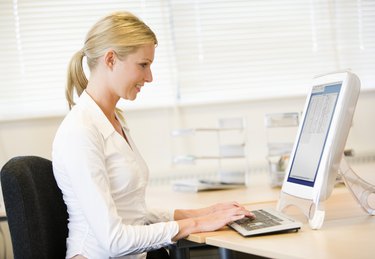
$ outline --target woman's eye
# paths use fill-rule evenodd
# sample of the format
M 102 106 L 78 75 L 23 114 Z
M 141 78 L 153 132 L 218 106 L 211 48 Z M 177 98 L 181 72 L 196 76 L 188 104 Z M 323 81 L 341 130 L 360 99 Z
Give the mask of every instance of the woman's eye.
M 147 64 L 146 63 L 142 63 L 139 65 L 143 68 L 146 68 Z

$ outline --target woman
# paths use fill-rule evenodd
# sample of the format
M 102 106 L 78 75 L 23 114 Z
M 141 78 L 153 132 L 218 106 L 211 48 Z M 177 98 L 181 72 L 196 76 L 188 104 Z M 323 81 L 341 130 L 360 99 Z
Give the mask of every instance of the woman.
M 60 126 L 54 140 L 52 156 L 55 177 L 62 192 L 69 214 L 69 235 L 67 239 L 67 258 L 146 258 L 146 252 L 157 249 L 172 243 L 194 232 L 212 231 L 224 226 L 229 222 L 253 215 L 235 202 L 218 204 L 197 210 L 176 210 L 172 216 L 164 212 L 153 212 L 147 209 L 145 203 L 145 190 L 148 178 L 148 169 L 131 138 L 122 114 L 115 106 L 120 98 L 134 100 L 145 84 L 153 80 L 150 66 L 154 59 L 154 53 L 157 42 L 156 36 L 149 27 L 131 13 L 125 12 L 116 12 L 98 21 L 88 33 L 83 48 L 72 57 L 68 71 L 68 78 L 66 94 L 71 110 Z M 88 81 L 84 75 L 82 61 L 85 55 L 91 73 Z M 79 97 L 76 105 L 73 100 L 74 90 Z

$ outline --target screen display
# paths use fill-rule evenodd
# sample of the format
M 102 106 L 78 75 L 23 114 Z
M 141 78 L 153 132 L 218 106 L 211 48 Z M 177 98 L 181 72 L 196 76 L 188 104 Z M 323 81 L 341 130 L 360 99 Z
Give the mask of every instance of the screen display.
M 298 139 L 297 145 L 288 176 L 288 181 L 309 186 L 314 186 L 315 181 L 331 124 L 333 116 L 342 84 L 340 83 L 334 83 L 334 84 L 314 86 L 312 92 L 311 97 L 306 112 L 305 118 L 303 122 L 302 129 Z

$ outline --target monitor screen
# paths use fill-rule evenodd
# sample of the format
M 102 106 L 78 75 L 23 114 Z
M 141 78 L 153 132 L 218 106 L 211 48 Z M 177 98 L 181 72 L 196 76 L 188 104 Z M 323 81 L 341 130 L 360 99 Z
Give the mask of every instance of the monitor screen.
M 339 95 L 341 88 L 342 82 L 314 86 L 312 90 L 311 97 L 309 101 L 302 127 L 301 133 L 299 137 L 294 155 L 291 159 L 292 159 L 287 181 L 313 187 L 314 185 L 317 174 L 324 149 Z

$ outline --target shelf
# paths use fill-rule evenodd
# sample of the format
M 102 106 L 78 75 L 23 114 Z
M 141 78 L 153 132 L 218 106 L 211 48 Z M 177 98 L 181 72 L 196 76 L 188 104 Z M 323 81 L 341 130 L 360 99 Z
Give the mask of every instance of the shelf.
M 172 159 L 174 164 L 196 165 L 197 160 L 217 160 L 217 178 L 219 181 L 238 184 L 240 184 L 235 186 L 243 186 L 246 181 L 245 178 L 248 168 L 246 157 L 246 139 L 245 122 L 243 118 L 227 118 L 223 119 L 218 119 L 218 127 L 208 127 L 186 128 L 176 129 L 171 132 L 172 137 L 181 137 L 194 136 L 199 139 L 198 133 L 210 134 L 212 135 L 204 135 L 200 140 L 198 145 L 202 146 L 204 155 L 195 155 L 190 151 L 180 152 L 185 155 L 176 154 Z M 207 136 L 212 136 L 216 138 L 217 143 L 213 144 Z M 236 161 L 230 161 L 230 159 L 241 159 L 240 162 Z M 240 166 L 243 169 L 238 169 L 239 162 L 244 164 Z M 212 146 L 218 149 L 214 151 L 210 149 Z M 203 143 L 212 143 L 209 147 Z M 189 141 L 194 141 L 194 139 L 189 139 Z M 187 144 L 186 140 L 182 143 Z M 214 155 L 206 155 L 209 154 L 216 154 Z
M 213 160 L 232 159 L 243 159 L 246 157 L 244 156 L 202 156 L 184 155 L 178 155 L 180 156 L 175 156 L 173 159 L 173 163 L 178 164 L 191 164 L 195 163 L 196 160 Z
M 182 129 L 177 129 L 172 131 L 171 134 L 172 136 L 176 137 L 193 135 L 197 132 L 214 132 L 233 131 L 241 131 L 244 129 L 242 128 L 184 128 Z

